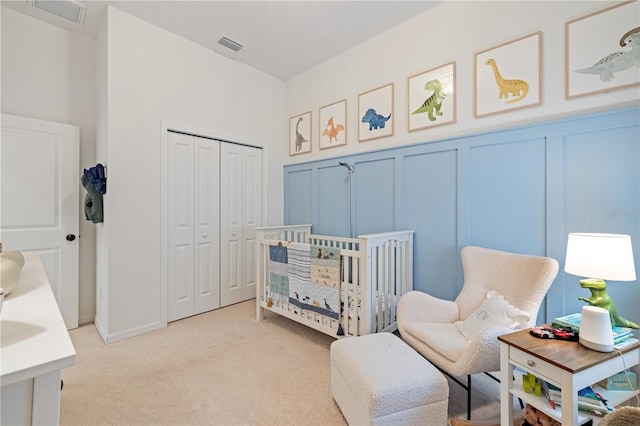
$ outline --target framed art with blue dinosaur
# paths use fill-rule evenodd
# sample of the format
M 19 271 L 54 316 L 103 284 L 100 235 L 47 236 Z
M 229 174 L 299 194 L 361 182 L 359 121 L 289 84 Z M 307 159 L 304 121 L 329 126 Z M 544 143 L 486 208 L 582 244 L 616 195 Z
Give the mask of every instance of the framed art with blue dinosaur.
M 312 136 L 311 132 L 312 126 L 312 112 L 305 112 L 305 113 L 289 118 L 289 155 L 296 155 L 312 152 Z
M 541 105 L 542 43 L 542 31 L 535 33 L 518 38 L 475 54 L 475 73 L 474 118 L 525 108 Z
M 358 119 L 359 123 L 358 130 L 358 141 L 362 142 L 394 135 L 394 116 L 393 112 L 394 106 L 394 83 L 389 84 L 370 90 L 359 95 L 358 104 Z
M 456 98 L 455 89 L 456 77 L 455 61 L 443 66 L 408 77 L 408 131 L 410 132 L 452 123 L 456 123 Z
M 640 85 L 640 1 L 630 1 L 621 3 L 565 23 L 565 98 L 570 99 L 588 95 L 622 89 Z
M 344 99 L 319 108 L 319 149 L 325 149 L 345 145 L 347 144 L 347 100 Z

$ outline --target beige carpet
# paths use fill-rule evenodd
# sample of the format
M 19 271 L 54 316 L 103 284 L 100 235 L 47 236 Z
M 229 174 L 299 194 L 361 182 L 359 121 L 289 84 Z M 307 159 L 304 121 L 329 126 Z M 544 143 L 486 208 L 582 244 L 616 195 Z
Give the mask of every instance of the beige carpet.
M 251 300 L 172 323 L 167 328 L 106 345 L 92 325 L 83 326 L 70 332 L 77 354 L 77 365 L 63 370 L 64 387 L 61 404 L 61 425 L 347 425 L 339 409 L 331 397 L 329 348 L 333 338 L 271 313 L 261 322 L 255 321 L 255 301 Z M 490 379 L 480 375 L 474 378 L 475 386 L 472 418 L 484 419 L 499 416 L 499 387 Z M 466 395 L 460 387 L 450 382 L 450 416 L 465 416 Z

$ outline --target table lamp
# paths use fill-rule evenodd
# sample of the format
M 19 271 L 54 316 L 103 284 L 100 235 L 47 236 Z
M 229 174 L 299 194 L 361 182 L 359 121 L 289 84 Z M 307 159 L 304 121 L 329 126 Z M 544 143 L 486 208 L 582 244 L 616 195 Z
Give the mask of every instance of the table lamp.
M 583 309 L 583 315 L 580 330 L 580 341 L 586 346 L 596 350 L 596 347 L 613 349 L 611 326 L 629 327 L 639 329 L 638 325 L 624 318 L 619 314 L 613 301 L 606 291 L 606 280 L 625 281 L 635 281 L 636 275 L 630 235 L 619 234 L 587 233 L 570 233 L 568 237 L 565 264 L 565 272 L 576 276 L 589 277 L 580 281 L 580 286 L 591 291 L 591 297 L 582 297 L 578 299 L 589 303 Z M 607 311 L 609 315 L 603 315 L 602 311 L 593 307 Z M 606 327 L 602 325 L 605 321 L 609 323 Z

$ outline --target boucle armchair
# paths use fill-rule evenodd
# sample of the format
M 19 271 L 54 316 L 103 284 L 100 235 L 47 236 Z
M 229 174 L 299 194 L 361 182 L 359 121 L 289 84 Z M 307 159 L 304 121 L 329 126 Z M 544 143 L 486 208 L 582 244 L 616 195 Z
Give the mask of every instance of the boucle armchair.
M 553 258 L 512 253 L 468 245 L 461 250 L 461 258 L 464 276 L 463 287 L 455 300 L 444 300 L 419 291 L 412 291 L 402 296 L 397 307 L 397 322 L 402 339 L 438 368 L 467 390 L 467 418 L 470 418 L 471 384 L 471 374 L 500 371 L 499 343 L 496 336 L 535 325 L 539 309 L 547 291 L 558 273 L 558 262 Z M 467 375 L 467 384 L 463 383 L 459 378 Z

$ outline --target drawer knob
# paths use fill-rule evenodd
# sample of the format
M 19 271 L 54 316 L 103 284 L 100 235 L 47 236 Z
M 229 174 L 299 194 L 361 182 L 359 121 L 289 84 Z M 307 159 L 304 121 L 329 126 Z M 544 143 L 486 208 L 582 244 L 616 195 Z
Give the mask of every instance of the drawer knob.
M 534 367 L 535 365 L 535 361 L 531 360 L 529 360 L 528 359 L 527 364 L 530 367 Z

